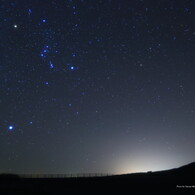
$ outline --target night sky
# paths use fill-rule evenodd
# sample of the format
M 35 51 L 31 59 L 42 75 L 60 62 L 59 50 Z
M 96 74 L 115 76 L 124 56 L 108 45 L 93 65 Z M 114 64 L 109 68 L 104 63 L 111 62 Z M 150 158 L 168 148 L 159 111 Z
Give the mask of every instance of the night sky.
M 189 0 L 43 0 L 0 0 L 0 172 L 44 174 L 51 173 L 123 173 L 167 169 L 180 166 L 195 160 L 195 24 L 195 0 Z

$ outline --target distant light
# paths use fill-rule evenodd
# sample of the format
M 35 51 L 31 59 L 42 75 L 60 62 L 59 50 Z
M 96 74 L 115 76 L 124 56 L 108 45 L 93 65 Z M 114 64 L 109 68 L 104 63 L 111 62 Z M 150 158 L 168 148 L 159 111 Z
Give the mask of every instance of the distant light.
M 42 19 L 42 22 L 45 23 L 47 21 L 44 19 Z
M 8 125 L 8 130 L 13 130 L 14 128 L 14 126 L 10 125 L 9 127 Z
M 50 82 L 45 82 L 45 85 L 48 85 L 49 83 Z
M 31 122 L 30 120 L 29 124 L 33 124 L 32 120 Z
M 14 23 L 14 28 L 18 28 L 19 27 L 15 24 Z
M 70 69 L 73 70 L 74 70 L 74 66 L 71 66 Z

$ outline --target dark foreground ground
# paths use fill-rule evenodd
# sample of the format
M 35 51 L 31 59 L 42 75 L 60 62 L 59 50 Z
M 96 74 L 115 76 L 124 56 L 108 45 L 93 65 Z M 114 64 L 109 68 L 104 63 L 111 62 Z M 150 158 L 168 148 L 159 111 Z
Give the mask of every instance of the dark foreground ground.
M 195 194 L 195 163 L 191 163 L 191 164 L 175 169 L 164 171 L 155 172 L 149 173 L 140 173 L 114 176 L 79 178 L 22 178 L 15 175 L 0 175 L 0 195 L 9 194 L 24 194 L 28 195 L 35 194 L 97 194 L 130 194 L 150 195 L 157 194 Z

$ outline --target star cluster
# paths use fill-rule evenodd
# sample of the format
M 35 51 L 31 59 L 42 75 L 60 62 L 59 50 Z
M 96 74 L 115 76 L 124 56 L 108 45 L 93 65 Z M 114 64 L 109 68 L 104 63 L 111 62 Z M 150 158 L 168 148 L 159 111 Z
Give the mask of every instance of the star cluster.
M 1 153 L 0 172 L 35 173 L 107 172 L 115 173 L 156 170 L 174 167 L 194 160 L 195 126 L 194 122 L 195 118 L 195 92 L 194 88 L 195 78 L 195 2 L 191 0 L 161 0 L 157 1 L 137 0 L 108 0 L 102 1 L 80 0 L 56 0 L 46 1 L 32 0 L 24 1 L 2 0 L 0 7 L 0 24 L 1 28 L 0 37 L 0 81 L 1 85 L 0 96 L 0 141 Z

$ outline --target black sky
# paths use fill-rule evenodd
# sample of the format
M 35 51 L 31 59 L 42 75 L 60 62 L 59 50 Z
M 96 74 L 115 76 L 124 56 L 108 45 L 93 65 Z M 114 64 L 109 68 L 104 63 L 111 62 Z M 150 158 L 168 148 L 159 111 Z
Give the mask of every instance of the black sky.
M 195 87 L 195 0 L 62 0 L 0 0 L 0 129 L 0 172 L 31 173 L 84 173 L 89 172 L 120 173 L 166 169 L 179 166 L 195 160 Z

